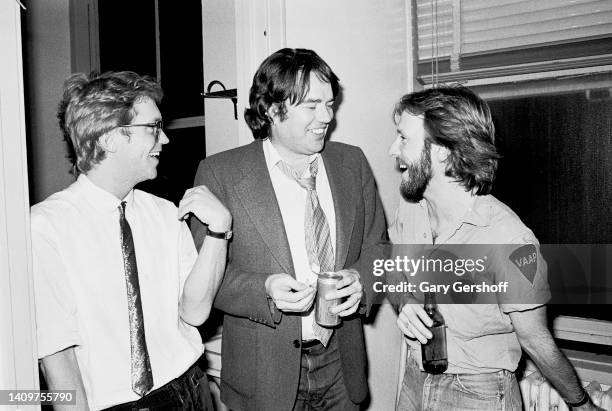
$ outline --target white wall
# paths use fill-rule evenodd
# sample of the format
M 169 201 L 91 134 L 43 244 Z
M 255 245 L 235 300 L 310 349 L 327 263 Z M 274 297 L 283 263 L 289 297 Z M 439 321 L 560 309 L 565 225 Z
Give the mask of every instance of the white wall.
M 220 80 L 227 89 L 236 88 L 237 81 L 236 66 L 236 47 L 235 16 L 234 2 L 225 0 L 202 0 L 204 83 L 205 89 L 212 80 Z M 238 122 L 243 121 L 243 108 L 238 107 L 238 120 L 234 120 L 234 111 L 232 102 L 228 99 L 205 99 L 206 156 L 238 146 Z M 218 85 L 212 91 L 222 90 Z
M 66 158 L 67 150 L 56 119 L 57 107 L 62 94 L 63 82 L 71 74 L 69 0 L 55 0 L 53 1 L 36 1 L 28 2 L 23 23 L 25 30 L 23 38 L 24 59 L 26 62 L 23 75 L 28 79 L 28 86 L 26 90 L 26 104 L 29 145 L 31 152 L 30 163 L 32 204 L 42 200 L 51 194 L 64 188 L 74 180 L 70 172 L 70 161 Z
M 399 97 L 406 92 L 406 30 L 404 0 L 387 0 L 383 2 L 367 0 L 338 0 L 331 2 L 323 0 L 286 0 L 286 39 L 288 47 L 301 47 L 313 49 L 329 64 L 339 77 L 343 90 L 342 102 L 336 113 L 336 128 L 331 136 L 332 140 L 345 142 L 359 146 L 363 149 L 374 171 L 385 208 L 389 211 L 395 207 L 400 176 L 394 170 L 394 164 L 387 155 L 387 150 L 396 134 L 391 115 L 393 106 Z
M 407 74 L 405 0 L 374 1 L 370 0 L 289 0 L 285 2 L 286 8 L 286 43 L 288 47 L 301 47 L 313 49 L 328 63 L 339 77 L 343 90 L 341 103 L 336 114 L 336 127 L 330 139 L 357 145 L 363 149 L 372 167 L 383 203 L 388 215 L 396 207 L 398 199 L 399 174 L 394 170 L 394 162 L 387 154 L 388 147 L 395 138 L 396 133 L 391 114 L 394 103 L 403 94 L 407 92 Z M 384 305 L 376 318 L 375 324 L 365 327 L 370 371 L 369 381 L 372 398 L 369 410 L 394 410 L 399 364 L 400 335 L 395 323 L 395 315 L 388 305 Z

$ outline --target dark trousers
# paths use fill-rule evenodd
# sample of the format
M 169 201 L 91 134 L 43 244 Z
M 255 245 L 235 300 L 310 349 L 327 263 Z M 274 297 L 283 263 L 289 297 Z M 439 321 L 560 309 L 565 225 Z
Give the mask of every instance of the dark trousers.
M 330 340 L 327 348 L 319 343 L 309 348 L 302 348 L 299 388 L 293 411 L 328 410 L 338 411 L 359 410 L 359 406 L 350 400 L 343 378 L 337 340 L 335 333 Z
M 193 411 L 200 410 L 213 411 L 214 409 L 206 375 L 196 363 L 192 367 L 179 377 L 173 380 L 161 387 L 149 393 L 137 401 L 122 404 L 106 409 L 110 411 L 162 410 Z

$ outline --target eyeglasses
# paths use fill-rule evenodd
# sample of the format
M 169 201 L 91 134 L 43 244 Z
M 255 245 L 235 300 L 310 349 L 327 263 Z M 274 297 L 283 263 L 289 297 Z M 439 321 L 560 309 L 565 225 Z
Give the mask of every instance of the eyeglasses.
M 156 140 L 156 143 L 159 138 L 159 136 L 163 128 L 163 120 L 159 120 L 153 123 L 136 124 L 120 125 L 117 127 L 149 127 L 153 128 L 153 134 Z

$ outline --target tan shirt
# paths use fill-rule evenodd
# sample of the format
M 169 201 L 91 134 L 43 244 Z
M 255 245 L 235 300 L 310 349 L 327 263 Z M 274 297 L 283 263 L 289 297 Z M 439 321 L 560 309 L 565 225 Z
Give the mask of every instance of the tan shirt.
M 494 372 L 503 369 L 515 371 L 521 357 L 521 348 L 511 323 L 508 313 L 530 309 L 542 305 L 551 298 L 546 279 L 546 263 L 540 253 L 539 244 L 532 231 L 528 229 L 511 209 L 491 195 L 477 197 L 473 205 L 453 229 L 439 235 L 435 244 L 449 245 L 456 244 L 481 244 L 485 250 L 503 263 L 503 272 L 498 273 L 499 277 L 510 282 L 513 294 L 501 302 L 494 304 L 439 304 L 439 311 L 444 316 L 447 327 L 448 373 L 479 373 Z M 431 246 L 433 242 L 426 202 L 409 203 L 400 198 L 400 204 L 389 229 L 390 240 L 395 244 L 421 244 Z M 420 346 L 418 341 L 405 338 L 422 368 Z M 532 257 L 522 261 L 523 256 Z

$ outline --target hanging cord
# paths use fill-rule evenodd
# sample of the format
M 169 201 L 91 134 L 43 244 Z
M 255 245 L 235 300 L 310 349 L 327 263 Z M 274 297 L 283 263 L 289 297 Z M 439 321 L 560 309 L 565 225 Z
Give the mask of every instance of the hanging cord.
M 26 8 L 23 3 L 19 0 L 15 0 L 18 4 L 23 10 L 26 10 Z
M 436 32 L 435 38 L 436 44 L 435 51 L 436 49 L 435 56 L 435 67 L 436 77 L 435 81 L 436 87 L 439 87 L 439 52 L 440 54 L 439 47 L 439 38 L 438 15 L 438 0 L 434 0 L 435 4 L 435 34 Z
M 438 20 L 438 5 L 437 0 L 431 0 L 431 22 L 432 30 L 431 53 L 431 74 L 432 88 L 437 88 L 439 79 L 439 43 Z
M 431 77 L 432 87 L 434 87 L 434 66 L 435 46 L 434 38 L 435 36 L 435 31 L 434 10 L 434 4 L 435 0 L 431 0 L 431 29 L 432 33 L 431 40 Z

